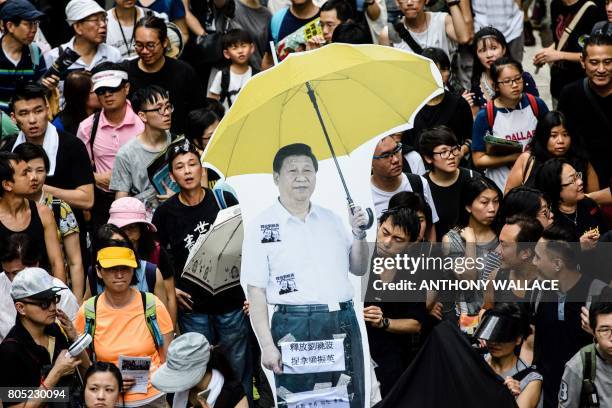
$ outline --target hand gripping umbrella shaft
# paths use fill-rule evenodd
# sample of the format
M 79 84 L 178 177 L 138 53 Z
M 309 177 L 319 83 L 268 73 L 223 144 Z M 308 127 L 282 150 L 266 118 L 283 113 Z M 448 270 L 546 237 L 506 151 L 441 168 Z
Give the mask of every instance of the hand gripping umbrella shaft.
M 355 213 L 353 209 L 355 205 L 349 191 L 339 164 L 325 125 L 318 106 L 315 93 L 309 80 L 305 83 L 307 90 L 307 92 L 316 113 L 324 134 L 327 143 L 339 175 L 342 184 L 346 194 L 346 197 L 351 213 Z M 368 223 L 359 227 L 363 230 L 368 230 L 373 224 L 374 218 L 372 210 L 369 208 L 365 208 L 368 215 Z

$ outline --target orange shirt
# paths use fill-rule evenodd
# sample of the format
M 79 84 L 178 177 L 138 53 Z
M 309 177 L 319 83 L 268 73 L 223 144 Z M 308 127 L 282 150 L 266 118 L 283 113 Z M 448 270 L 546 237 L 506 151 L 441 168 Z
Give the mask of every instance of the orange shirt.
M 97 361 L 111 362 L 118 366 L 119 355 L 138 357 L 151 357 L 150 374 L 156 371 L 161 364 L 161 360 L 152 336 L 147 326 L 140 293 L 135 289 L 131 289 L 135 294 L 128 305 L 120 309 L 113 309 L 105 301 L 106 295 L 103 291 L 97 303 L 96 314 L 96 326 L 94 336 L 94 345 Z M 156 311 L 158 324 L 163 335 L 173 332 L 173 325 L 169 313 L 162 302 L 156 297 Z M 125 397 L 126 407 L 131 403 L 156 399 L 160 392 L 151 386 L 149 374 L 148 394 L 132 394 L 126 393 Z M 81 306 L 74 322 L 77 332 L 83 333 L 85 328 L 84 306 Z

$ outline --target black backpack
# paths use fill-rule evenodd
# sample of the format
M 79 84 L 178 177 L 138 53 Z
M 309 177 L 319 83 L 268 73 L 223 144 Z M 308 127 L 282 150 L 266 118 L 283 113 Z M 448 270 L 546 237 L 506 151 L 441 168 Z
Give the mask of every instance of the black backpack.
M 231 91 L 229 91 L 230 77 L 230 66 L 225 66 L 221 71 L 221 90 L 219 103 L 223 103 L 227 98 L 228 107 L 232 107 L 232 102 L 231 97 L 232 97 L 239 93 L 240 89 Z M 252 73 L 252 77 L 260 71 L 252 67 L 251 66 Z

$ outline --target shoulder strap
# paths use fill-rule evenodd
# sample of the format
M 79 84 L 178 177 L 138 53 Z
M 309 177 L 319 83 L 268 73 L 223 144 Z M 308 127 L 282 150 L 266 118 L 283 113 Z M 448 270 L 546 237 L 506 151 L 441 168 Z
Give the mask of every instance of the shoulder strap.
M 284 9 L 279 11 L 273 15 L 270 24 L 271 31 L 273 40 L 275 44 L 280 40 L 279 37 L 280 32 L 283 20 L 287 13 L 289 8 Z
M 98 128 L 101 115 L 101 111 L 98 111 L 94 114 L 92 128 L 91 130 L 89 142 L 91 153 L 91 161 L 94 168 L 94 173 L 95 171 L 95 163 L 93 147 Z
M 422 180 L 420 176 L 416 174 L 409 173 L 407 174 L 406 174 L 409 182 L 411 186 L 413 192 L 419 194 L 425 202 L 424 192 L 424 188 Z
M 87 276 L 92 296 L 98 295 L 97 294 L 97 277 L 94 270 L 95 266 L 89 265 L 87 271 Z
M 532 366 L 519 371 L 512 376 L 512 378 L 520 382 L 523 379 L 528 375 L 536 371 L 536 367 Z
M 419 55 L 423 54 L 423 49 L 416 41 L 409 32 L 404 25 L 401 19 L 393 25 L 395 30 L 404 42 L 406 42 L 413 52 Z
M 539 108 L 536 97 L 533 95 L 529 93 L 525 93 L 526 96 L 533 112 L 537 119 L 539 116 Z
M 495 117 L 496 112 L 495 112 L 493 100 L 492 100 L 485 103 L 487 122 L 489 126 L 489 131 L 492 132 L 494 123 Z
M 96 317 L 97 303 L 99 298 L 100 297 L 96 295 L 91 298 L 87 299 L 84 303 L 85 327 L 85 333 L 90 334 L 92 341 L 89 347 L 93 358 L 95 361 L 95 352 L 94 347 L 95 339 Z
M 580 351 L 580 355 L 583 367 L 582 379 L 581 396 L 580 398 L 581 402 L 581 407 L 599 407 L 599 400 L 597 390 L 595 385 L 596 371 L 596 355 L 595 346 L 593 343 L 583 347 Z
M 153 293 L 155 288 L 156 282 L 156 273 L 157 265 L 146 261 L 144 261 L 145 263 L 145 277 L 149 291 L 149 292 Z
M 221 71 L 221 91 L 220 98 L 219 102 L 222 103 L 224 102 L 227 97 L 229 103 L 228 93 L 229 89 L 230 77 L 230 67 L 228 66 L 224 67 Z
M 156 348 L 160 348 L 163 344 L 163 337 L 157 321 L 156 310 L 156 305 L 155 296 L 151 293 L 140 291 L 142 301 L 145 318 L 147 326 L 153 338 Z
M 562 35 L 557 45 L 556 50 L 561 51 L 564 47 L 568 40 L 574 29 L 577 25 L 588 8 L 592 6 L 597 6 L 594 2 L 589 0 L 583 4 L 568 26 L 566 26 Z

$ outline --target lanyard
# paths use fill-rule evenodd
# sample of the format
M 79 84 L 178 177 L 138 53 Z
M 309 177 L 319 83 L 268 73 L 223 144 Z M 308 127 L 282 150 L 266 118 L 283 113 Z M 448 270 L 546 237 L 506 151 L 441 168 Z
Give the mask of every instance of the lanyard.
M 134 14 L 133 23 L 132 27 L 133 27 L 132 37 L 129 43 L 128 43 L 119 18 L 116 12 L 115 8 L 114 13 L 118 23 L 122 38 L 126 46 L 127 51 L 128 55 L 126 56 L 130 57 L 131 55 L 130 46 L 133 42 L 134 40 L 135 30 L 135 26 L 137 21 L 138 9 L 134 8 L 135 13 Z

